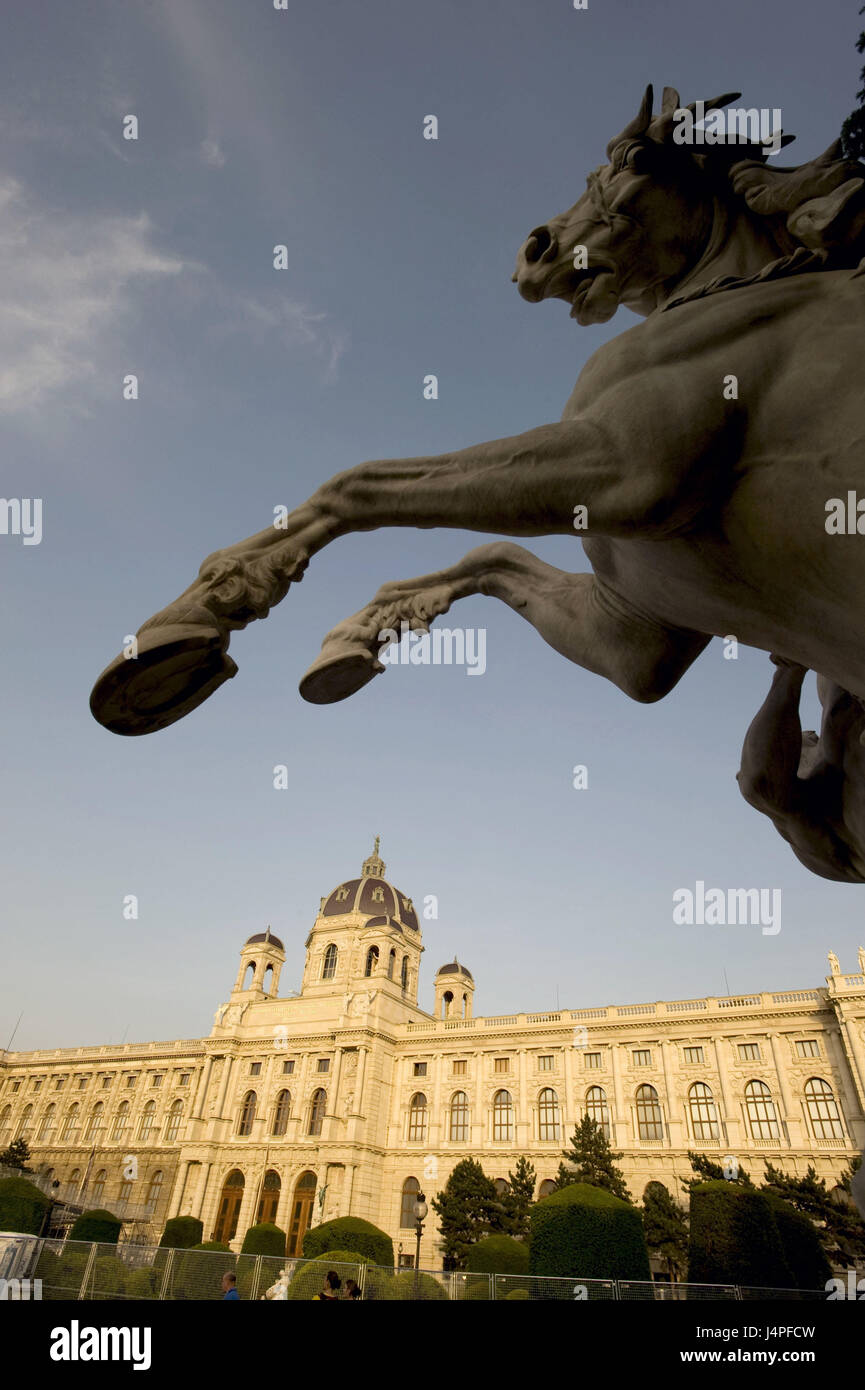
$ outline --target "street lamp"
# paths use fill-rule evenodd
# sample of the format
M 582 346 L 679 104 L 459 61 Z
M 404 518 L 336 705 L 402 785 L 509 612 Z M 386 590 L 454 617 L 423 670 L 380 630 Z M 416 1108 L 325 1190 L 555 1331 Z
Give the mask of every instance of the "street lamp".
M 423 1231 L 423 1223 L 428 1213 L 428 1207 L 423 1193 L 419 1191 L 414 1204 L 414 1209 L 416 1240 L 415 1275 L 415 1290 L 417 1295 L 417 1290 L 419 1278 L 420 1248 Z

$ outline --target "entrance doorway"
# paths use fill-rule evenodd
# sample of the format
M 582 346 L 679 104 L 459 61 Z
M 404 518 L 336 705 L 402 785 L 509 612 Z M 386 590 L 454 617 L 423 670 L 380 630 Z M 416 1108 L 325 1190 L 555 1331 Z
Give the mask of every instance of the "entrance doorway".
M 309 1226 L 316 1192 L 316 1175 L 308 1170 L 300 1176 L 296 1185 L 292 1204 L 287 1253 L 290 1256 L 301 1255 L 304 1235 Z
M 234 1237 L 236 1233 L 240 1209 L 244 1193 L 244 1178 L 241 1172 L 236 1169 L 230 1172 L 226 1178 L 219 1204 L 213 1238 L 217 1242 L 228 1244 Z

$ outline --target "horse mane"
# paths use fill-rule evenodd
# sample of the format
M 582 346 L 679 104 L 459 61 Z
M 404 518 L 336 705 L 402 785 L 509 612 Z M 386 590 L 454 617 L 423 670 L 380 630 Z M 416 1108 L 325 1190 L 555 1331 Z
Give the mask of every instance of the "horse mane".
M 607 147 L 608 156 L 625 140 L 635 137 L 653 141 L 691 160 L 713 181 L 723 197 L 728 189 L 745 203 L 752 215 L 772 221 L 775 238 L 791 253 L 801 246 L 821 255 L 818 261 L 826 268 L 836 268 L 841 264 L 855 264 L 865 253 L 865 164 L 844 157 L 839 138 L 819 157 L 797 166 L 783 167 L 768 164 L 761 147 L 723 144 L 695 146 L 674 143 L 675 113 L 682 108 L 677 90 L 665 86 L 661 111 L 653 117 L 653 87 L 649 84 L 637 115 Z M 725 107 L 742 94 L 728 93 L 704 103 L 705 113 Z M 781 146 L 791 143 L 795 136 L 783 135 Z M 694 116 L 698 104 L 694 102 L 687 108 Z

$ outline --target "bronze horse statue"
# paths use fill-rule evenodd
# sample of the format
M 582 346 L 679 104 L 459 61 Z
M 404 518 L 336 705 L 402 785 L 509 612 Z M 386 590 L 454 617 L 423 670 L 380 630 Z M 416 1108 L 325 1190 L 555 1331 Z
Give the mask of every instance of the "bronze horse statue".
M 801 167 L 770 167 L 761 145 L 678 143 L 679 94 L 667 87 L 657 116 L 649 86 L 637 115 L 607 147 L 608 162 L 588 176 L 587 189 L 574 206 L 533 230 L 520 249 L 513 278 L 525 300 L 561 299 L 580 325 L 606 322 L 622 303 L 646 320 L 600 348 L 582 370 L 560 421 L 444 455 L 365 462 L 326 481 L 302 506 L 256 535 L 210 555 L 188 590 L 139 629 L 137 659 L 116 658 L 97 681 L 90 703 L 96 719 L 118 734 L 157 731 L 187 714 L 237 671 L 227 651 L 231 632 L 267 615 L 320 549 L 346 533 L 392 526 L 457 528 L 510 536 L 561 534 L 581 538 L 594 574 L 558 570 L 509 540 L 482 544 L 449 569 L 384 585 L 367 606 L 332 630 L 299 687 L 305 699 L 321 704 L 346 698 L 382 670 L 383 633 L 405 621 L 420 631 L 467 594 L 493 595 L 517 611 L 564 657 L 610 680 L 636 701 L 657 701 L 671 690 L 714 635 L 731 635 L 795 667 L 814 670 L 857 702 L 865 696 L 865 642 L 858 626 L 865 607 L 861 534 L 831 534 L 825 522 L 829 500 L 865 494 L 865 277 L 865 167 L 842 158 L 838 145 Z M 752 757 L 742 790 L 758 806 L 765 772 Z M 865 878 L 865 842 L 860 856 L 831 877 Z M 728 94 L 700 107 L 717 112 L 740 94 Z

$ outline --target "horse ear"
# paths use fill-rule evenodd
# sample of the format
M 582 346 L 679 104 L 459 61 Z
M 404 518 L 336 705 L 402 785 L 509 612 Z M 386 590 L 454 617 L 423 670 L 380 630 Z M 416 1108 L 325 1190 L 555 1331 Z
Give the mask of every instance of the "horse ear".
M 650 83 L 645 91 L 639 112 L 618 135 L 607 146 L 606 154 L 610 157 L 614 148 L 624 140 L 628 138 L 644 134 L 651 122 L 653 105 L 653 87 Z
M 680 108 L 681 101 L 679 92 L 675 88 L 664 86 L 663 93 L 661 113 L 663 116 L 670 115 Z

